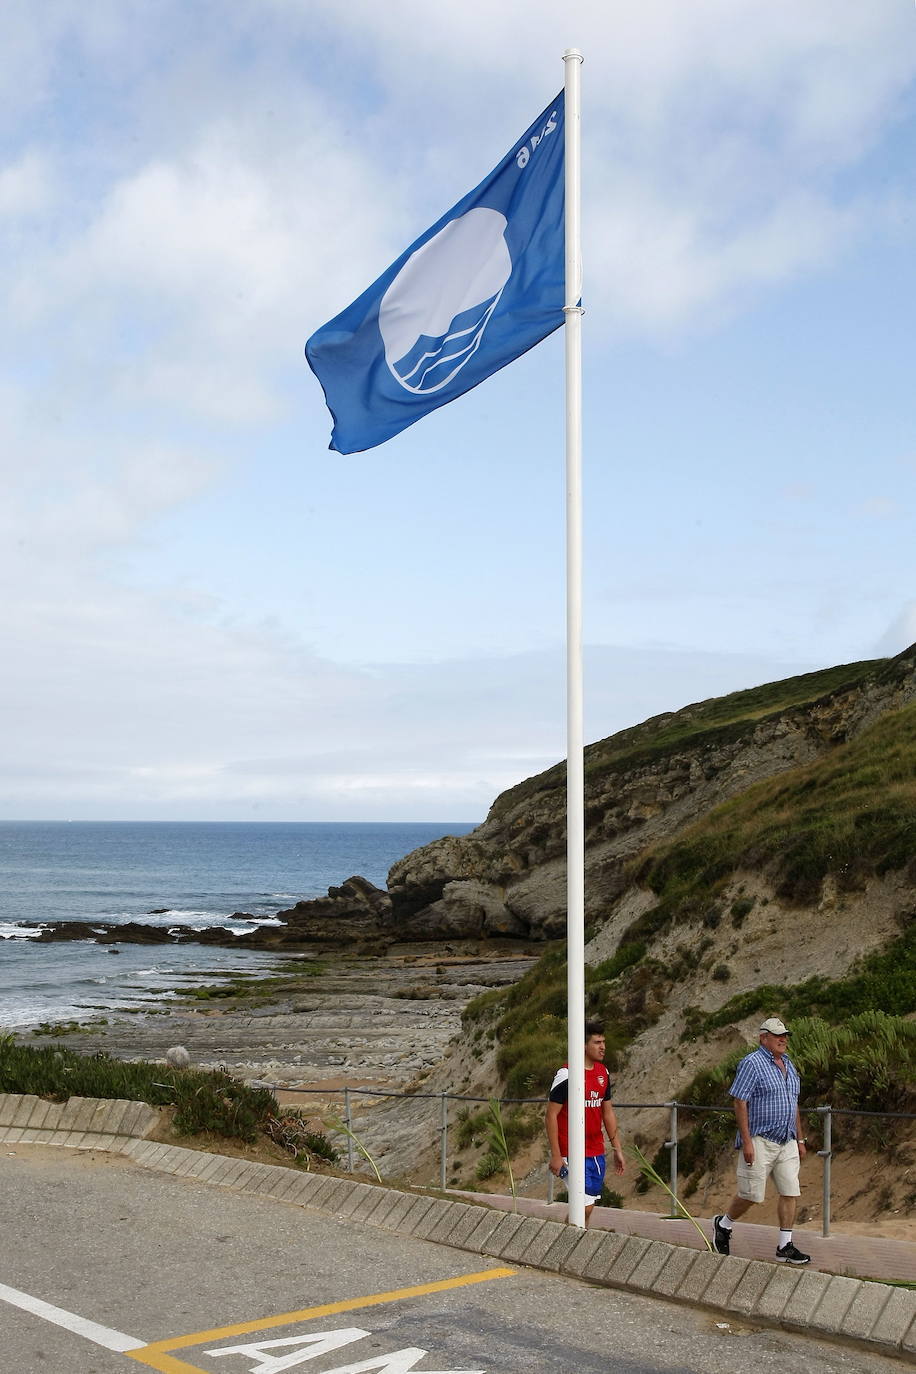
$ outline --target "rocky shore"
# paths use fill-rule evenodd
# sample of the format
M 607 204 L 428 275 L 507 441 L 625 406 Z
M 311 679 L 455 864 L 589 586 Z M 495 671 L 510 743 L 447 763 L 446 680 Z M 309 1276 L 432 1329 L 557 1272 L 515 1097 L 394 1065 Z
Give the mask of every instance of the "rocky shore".
M 313 1089 L 340 1084 L 402 1090 L 440 1063 L 450 1042 L 459 1034 L 463 1007 L 481 991 L 514 982 L 531 966 L 537 951 L 526 945 L 502 941 L 496 948 L 486 943 L 447 946 L 424 944 L 401 945 L 373 955 L 342 954 L 301 960 L 301 967 L 264 981 L 252 980 L 242 995 L 199 1001 L 188 998 L 172 1003 L 168 1015 L 108 1012 L 107 1024 L 91 1023 L 65 1039 L 67 1044 L 86 1053 L 105 1052 L 119 1059 L 163 1058 L 168 1047 L 182 1043 L 198 1068 L 226 1066 L 235 1076 L 291 1089 Z M 42 1043 L 27 1029 L 17 1035 L 23 1043 Z

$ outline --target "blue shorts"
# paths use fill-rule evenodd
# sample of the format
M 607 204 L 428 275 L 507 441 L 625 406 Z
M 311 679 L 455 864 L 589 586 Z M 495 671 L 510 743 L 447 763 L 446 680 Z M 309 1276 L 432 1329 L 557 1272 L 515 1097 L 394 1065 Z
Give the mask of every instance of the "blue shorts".
M 586 1157 L 584 1172 L 584 1193 L 586 1206 L 594 1205 L 600 1198 L 606 1170 L 606 1159 L 604 1155 L 593 1157 Z M 564 1170 L 559 1177 L 564 1179 L 568 1177 L 568 1159 L 564 1159 Z
M 604 1154 L 594 1157 L 585 1157 L 585 1182 L 584 1189 L 586 1206 L 597 1202 L 600 1198 L 605 1177 L 606 1165 L 606 1158 Z

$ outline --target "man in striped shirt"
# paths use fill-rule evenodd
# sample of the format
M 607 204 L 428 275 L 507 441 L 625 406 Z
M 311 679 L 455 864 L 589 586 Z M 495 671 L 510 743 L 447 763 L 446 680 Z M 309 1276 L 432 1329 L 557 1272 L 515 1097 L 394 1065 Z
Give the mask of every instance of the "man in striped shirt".
M 800 1078 L 786 1051 L 790 1032 L 779 1017 L 767 1017 L 759 1029 L 759 1047 L 739 1062 L 730 1090 L 738 1129 L 736 1138 L 738 1190 L 726 1213 L 714 1217 L 713 1224 L 715 1249 L 722 1254 L 729 1254 L 733 1222 L 746 1213 L 751 1206 L 764 1200 L 767 1178 L 772 1177 L 778 1193 L 779 1236 L 775 1258 L 790 1265 L 806 1265 L 811 1259 L 793 1244 L 793 1229 L 799 1193 L 799 1166 L 807 1151 L 798 1108 Z

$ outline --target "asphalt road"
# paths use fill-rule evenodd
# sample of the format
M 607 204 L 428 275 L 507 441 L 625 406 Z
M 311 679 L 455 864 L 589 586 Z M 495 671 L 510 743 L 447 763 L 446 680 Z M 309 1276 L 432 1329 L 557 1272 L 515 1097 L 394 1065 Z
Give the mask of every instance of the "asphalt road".
M 0 1144 L 2 1223 L 0 1254 L 0 1374 L 106 1374 L 147 1367 L 173 1374 L 207 1370 L 220 1374 L 267 1374 L 300 1367 L 312 1374 L 611 1374 L 787 1374 L 900 1374 L 900 1363 L 861 1351 L 731 1322 L 719 1324 L 711 1314 L 525 1269 L 509 1270 L 481 1257 L 333 1218 L 322 1213 L 148 1171 L 119 1156 Z

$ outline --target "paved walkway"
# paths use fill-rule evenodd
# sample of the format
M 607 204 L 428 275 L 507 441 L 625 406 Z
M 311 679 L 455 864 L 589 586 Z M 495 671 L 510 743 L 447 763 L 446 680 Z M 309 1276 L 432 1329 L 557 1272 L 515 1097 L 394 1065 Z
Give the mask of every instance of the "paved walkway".
M 799 1249 L 813 1257 L 809 1268 L 835 1274 L 847 1274 L 854 1278 L 887 1279 L 916 1283 L 916 1245 L 908 1241 L 894 1241 L 875 1235 L 822 1235 L 798 1227 L 794 1237 Z M 624 1235 L 641 1235 L 650 1241 L 666 1241 L 671 1245 L 686 1245 L 695 1250 L 706 1249 L 692 1221 L 673 1221 L 657 1212 L 640 1212 L 607 1206 L 596 1206 L 590 1226 Z M 776 1250 L 776 1227 L 755 1225 L 736 1220 L 731 1252 L 747 1260 L 772 1260 Z M 459 1193 L 459 1197 L 473 1198 L 509 1212 L 514 1209 L 532 1216 L 548 1217 L 553 1221 L 566 1221 L 566 1204 L 562 1202 L 541 1202 L 534 1198 L 513 1198 L 490 1193 Z M 708 1237 L 713 1239 L 713 1223 L 708 1220 L 699 1220 Z
M 848 1276 L 916 1282 L 916 1244 L 894 1239 L 837 1233 L 825 1238 L 816 1232 L 797 1227 L 794 1239 L 799 1248 L 813 1257 L 809 1268 Z M 596 1207 L 591 1219 L 592 1227 L 698 1249 L 705 1248 L 695 1226 L 688 1220 L 673 1220 L 659 1214 L 634 1210 Z M 739 1222 L 735 1224 L 731 1254 L 748 1259 L 773 1260 L 778 1232 L 774 1227 Z M 481 1193 L 463 1192 L 457 1195 L 503 1209 L 559 1221 L 566 1220 L 566 1203 L 548 1203 L 534 1199 L 519 1198 L 513 1203 L 512 1197 Z M 701 1218 L 700 1225 L 712 1240 L 712 1222 Z

